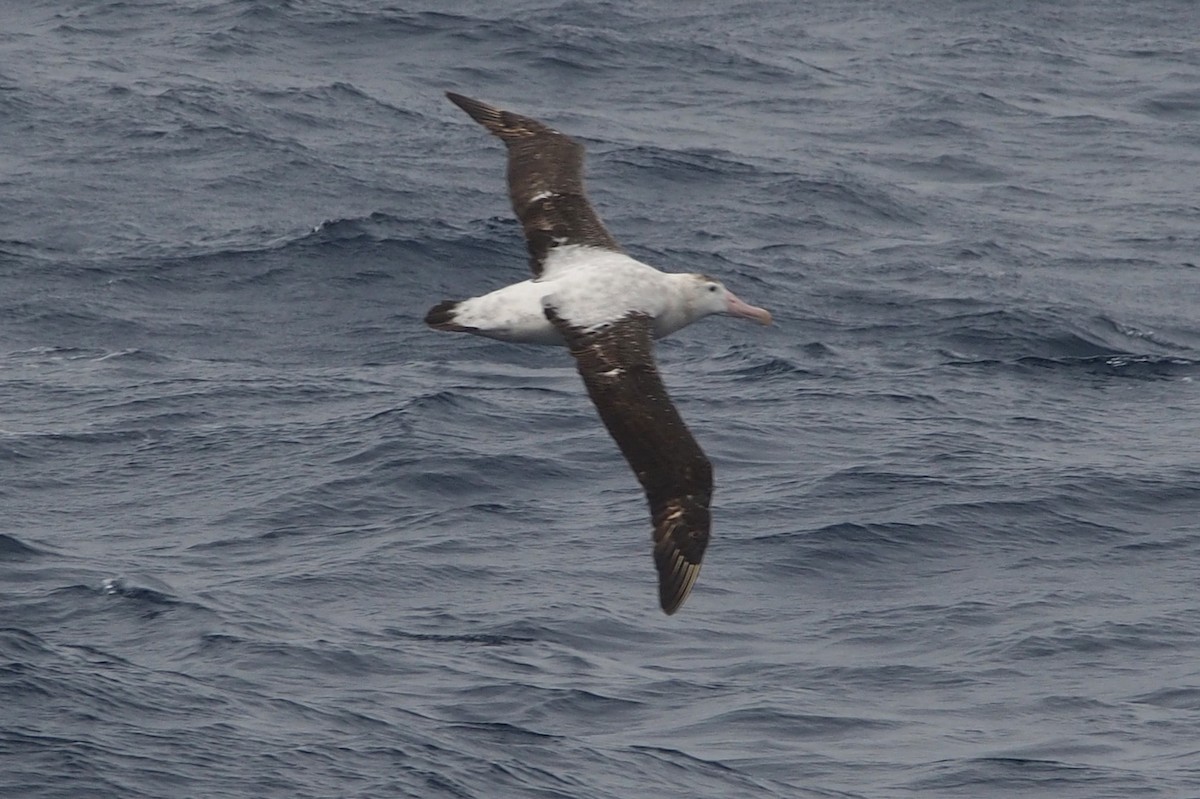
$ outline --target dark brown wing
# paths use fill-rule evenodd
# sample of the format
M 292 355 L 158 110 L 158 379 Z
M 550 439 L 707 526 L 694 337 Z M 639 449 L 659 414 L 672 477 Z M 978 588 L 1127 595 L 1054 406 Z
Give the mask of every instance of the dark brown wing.
M 665 613 L 673 614 L 686 599 L 700 571 L 701 561 L 710 536 L 710 503 L 713 485 L 711 465 L 671 402 L 653 361 L 651 319 L 637 313 L 594 332 L 584 332 L 548 307 L 545 314 L 566 339 L 595 407 L 644 489 L 649 503 L 654 531 L 654 556 L 659 576 L 660 602 Z
M 513 209 L 523 228 L 530 256 L 530 263 L 535 276 L 541 275 L 548 254 L 557 246 L 579 244 L 621 252 L 621 248 L 604 226 L 585 196 L 582 176 L 584 147 L 571 138 L 533 119 L 502 110 L 455 93 L 447 92 L 447 97 L 506 144 L 508 151 L 508 182 Z

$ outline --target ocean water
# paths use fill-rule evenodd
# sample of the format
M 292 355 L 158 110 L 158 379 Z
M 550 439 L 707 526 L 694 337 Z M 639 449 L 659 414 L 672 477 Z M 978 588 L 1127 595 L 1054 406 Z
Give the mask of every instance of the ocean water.
M 368 2 L 364 0 L 31 1 L 0 12 L 0 797 L 66 797 L 1200 797 L 1200 12 L 1190 0 L 1075 3 L 894 2 Z M 433 333 L 420 322 L 428 306 L 525 279 L 524 246 L 506 203 L 502 146 L 442 97 L 449 88 L 541 119 L 587 142 L 591 199 L 631 254 L 669 270 L 708 272 L 776 315 L 772 329 L 714 317 L 658 344 L 663 379 L 717 471 L 713 539 L 697 589 L 676 617 L 658 611 L 645 502 L 562 351 Z

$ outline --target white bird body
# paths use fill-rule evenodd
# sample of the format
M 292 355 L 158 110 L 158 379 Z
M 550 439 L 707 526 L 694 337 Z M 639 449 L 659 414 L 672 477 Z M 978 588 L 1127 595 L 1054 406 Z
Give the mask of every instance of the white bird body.
M 728 312 L 728 292 L 713 282 L 698 283 L 697 275 L 665 273 L 624 254 L 582 245 L 568 245 L 555 248 L 546 259 L 545 270 L 540 277 L 515 283 L 481 296 L 459 301 L 454 312 L 454 322 L 475 334 L 509 342 L 564 346 L 566 340 L 546 316 L 546 307 L 570 309 L 572 323 L 588 332 L 634 312 L 652 318 L 654 338 L 664 337 L 711 313 Z

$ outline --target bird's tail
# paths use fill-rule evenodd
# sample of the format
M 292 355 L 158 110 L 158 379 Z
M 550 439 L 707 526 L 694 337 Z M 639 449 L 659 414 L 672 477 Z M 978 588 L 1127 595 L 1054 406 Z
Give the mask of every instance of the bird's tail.
M 451 300 L 444 300 L 431 308 L 425 316 L 425 323 L 432 328 L 445 331 L 464 331 L 469 329 L 456 320 L 457 309 L 461 302 Z

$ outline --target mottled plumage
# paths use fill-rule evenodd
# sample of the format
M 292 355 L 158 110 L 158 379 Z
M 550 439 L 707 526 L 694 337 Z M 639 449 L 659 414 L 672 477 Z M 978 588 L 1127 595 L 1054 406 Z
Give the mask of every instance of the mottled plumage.
M 447 97 L 505 143 L 508 151 L 508 183 L 513 210 L 523 227 L 534 275 L 541 276 L 548 252 L 556 246 L 576 244 L 620 252 L 621 248 L 605 227 L 588 202 L 583 189 L 583 146 L 564 134 L 530 118 L 502 110 L 448 91 Z

